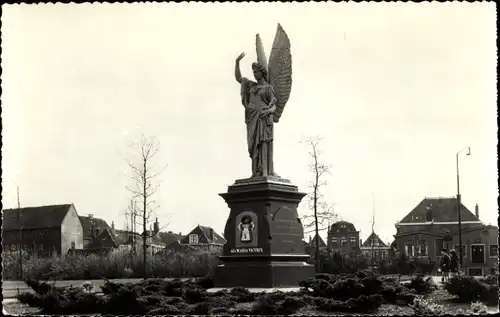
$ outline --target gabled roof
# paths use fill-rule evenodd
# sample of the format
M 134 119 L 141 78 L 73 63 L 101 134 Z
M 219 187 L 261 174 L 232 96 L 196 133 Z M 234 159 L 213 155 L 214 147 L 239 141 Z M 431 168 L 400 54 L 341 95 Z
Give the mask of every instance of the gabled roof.
M 84 216 L 79 216 L 79 218 L 83 228 L 83 238 L 86 239 L 91 239 L 92 237 L 92 222 L 94 225 L 94 229 L 95 231 L 98 227 L 99 228 L 99 232 L 103 232 L 104 229 L 111 229 L 109 225 L 108 225 L 106 221 L 100 218 Z
M 197 225 L 194 229 L 181 239 L 180 242 L 183 244 L 189 244 L 189 235 L 193 234 L 197 234 L 199 237 L 199 244 L 206 244 L 210 243 L 217 244 L 225 244 L 226 240 L 214 230 L 210 227 L 205 226 Z M 213 240 L 212 237 L 212 232 L 213 234 Z
M 409 213 L 399 222 L 402 223 L 417 223 L 428 222 L 433 216 L 434 222 L 454 222 L 458 221 L 457 208 L 457 200 L 455 197 L 447 198 L 443 197 L 431 198 L 426 197 Z M 462 204 L 461 215 L 461 221 L 481 221 L 475 215 Z
M 37 229 L 60 228 L 65 217 L 72 206 L 72 204 L 63 204 L 61 205 L 52 205 L 33 207 L 26 207 L 18 209 L 6 209 L 2 211 L 3 217 L 3 231 L 11 230 L 28 229 Z M 19 217 L 19 223 L 18 220 L 18 215 Z
M 142 238 L 139 233 L 133 233 L 129 231 L 125 230 L 114 229 L 115 239 L 119 245 L 122 245 L 131 244 L 132 240 L 132 234 L 135 235 L 135 240 L 139 242 Z
M 352 223 L 345 221 L 341 221 L 334 223 L 330 228 L 330 233 L 339 233 L 356 232 L 356 228 L 355 227 Z
M 319 238 L 319 247 L 322 248 L 326 248 L 327 246 L 323 239 L 322 239 L 320 235 Z M 317 246 L 316 245 L 316 240 L 318 237 L 318 235 L 315 235 L 311 241 L 310 244 L 313 247 Z
M 225 244 L 226 242 L 226 240 L 214 230 L 210 227 L 203 226 L 199 225 L 199 226 L 203 232 L 207 237 L 209 242 L 211 243 L 220 244 Z M 213 238 L 212 240 L 211 233 L 212 231 L 213 233 Z
M 386 243 L 384 243 L 376 233 L 372 232 L 368 238 L 363 242 L 362 247 L 388 247 Z M 373 241 L 373 245 L 372 243 Z
M 105 228 L 96 238 L 92 240 L 86 248 L 89 249 L 115 248 L 116 248 L 120 245 L 119 244 L 114 235 L 109 228 Z

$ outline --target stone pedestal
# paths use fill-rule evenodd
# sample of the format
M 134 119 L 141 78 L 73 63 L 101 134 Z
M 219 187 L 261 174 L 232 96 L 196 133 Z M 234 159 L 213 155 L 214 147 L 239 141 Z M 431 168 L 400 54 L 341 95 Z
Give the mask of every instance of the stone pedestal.
M 219 194 L 224 198 L 230 209 L 230 213 L 223 233 L 227 241 L 223 249 L 223 255 L 219 258 L 223 263 L 215 268 L 214 275 L 214 283 L 216 288 L 244 287 L 251 288 L 297 287 L 298 283 L 314 275 L 314 267 L 304 262 L 310 257 L 305 252 L 303 240 L 303 227 L 298 216 L 297 207 L 301 200 L 307 194 L 299 192 L 297 186 L 292 185 L 288 180 L 275 177 L 261 177 L 238 180 L 229 187 L 227 193 Z

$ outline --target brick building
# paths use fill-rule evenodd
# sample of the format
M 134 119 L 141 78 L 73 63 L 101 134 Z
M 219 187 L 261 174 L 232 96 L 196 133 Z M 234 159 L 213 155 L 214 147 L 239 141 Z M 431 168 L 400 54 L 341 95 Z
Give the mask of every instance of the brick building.
M 457 201 L 456 197 L 448 198 L 440 197 L 436 198 L 425 198 L 409 213 L 399 222 L 395 225 L 397 230 L 393 244 L 399 252 L 404 252 L 411 257 L 423 257 L 431 259 L 439 263 L 441 256 L 440 252 L 441 248 L 454 249 L 458 250 L 458 226 Z M 479 208 L 476 204 L 475 215 L 462 204 L 461 208 L 463 268 L 466 274 L 475 275 L 489 274 L 492 268 L 498 266 L 498 227 L 485 225 L 479 220 Z
M 352 223 L 344 221 L 340 221 L 331 225 L 329 229 L 328 234 L 327 249 L 332 252 L 337 252 L 341 254 L 341 255 L 345 255 L 359 252 L 360 246 L 359 232 Z
M 64 204 L 62 205 L 53 205 L 3 210 L 3 227 L 2 232 L 3 236 L 2 243 L 4 250 L 8 250 L 13 251 L 18 249 L 20 242 L 23 250 L 36 253 L 42 256 L 46 256 L 54 254 L 65 254 L 71 249 L 83 249 L 83 228 L 78 216 L 77 212 L 73 204 Z
M 378 235 L 373 231 L 368 238 L 361 244 L 360 250 L 363 255 L 368 258 L 372 258 L 372 255 L 374 260 L 379 260 L 388 259 L 390 251 L 390 246 L 383 242 Z

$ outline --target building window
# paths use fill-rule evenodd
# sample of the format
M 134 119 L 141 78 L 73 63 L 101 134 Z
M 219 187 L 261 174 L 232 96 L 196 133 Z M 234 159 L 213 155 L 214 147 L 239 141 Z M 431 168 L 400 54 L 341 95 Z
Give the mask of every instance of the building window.
M 467 257 L 467 253 L 466 250 L 467 250 L 465 245 L 462 245 L 462 257 L 465 258 Z M 459 246 L 460 245 L 454 245 L 454 248 L 457 252 L 457 256 L 460 257 Z
M 350 242 L 353 244 L 357 243 L 356 242 L 356 237 L 355 236 L 351 236 L 350 238 Z
M 341 238 L 341 247 L 342 247 L 347 244 L 347 239 L 345 238 Z
M 332 238 L 331 240 L 333 247 L 337 247 L 338 245 L 338 243 L 337 238 Z
M 71 249 L 75 249 L 76 245 L 74 241 L 72 241 L 71 244 Z
M 196 234 L 190 234 L 189 237 L 189 244 L 198 244 L 198 235 Z
M 418 252 L 419 252 L 418 255 L 423 256 L 428 256 L 428 248 L 426 240 L 421 240 Z
M 433 216 L 433 212 L 432 210 L 428 210 L 426 214 L 426 222 L 432 222 L 434 217 Z
M 406 245 L 405 248 L 406 255 L 412 257 L 410 256 L 414 256 L 414 246 L 412 245 Z
M 493 244 L 489 246 L 489 251 L 490 257 L 498 257 L 498 245 L 493 245 Z

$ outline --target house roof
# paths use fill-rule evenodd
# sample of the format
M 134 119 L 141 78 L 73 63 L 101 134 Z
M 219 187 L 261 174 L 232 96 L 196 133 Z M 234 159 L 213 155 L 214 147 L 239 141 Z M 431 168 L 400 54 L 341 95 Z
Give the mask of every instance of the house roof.
M 118 244 L 121 245 L 129 244 L 132 242 L 131 239 L 131 234 L 133 234 L 130 231 L 124 230 L 115 229 L 114 232 L 115 238 Z M 137 233 L 133 233 L 136 237 L 136 240 L 139 241 L 138 239 L 139 239 L 143 238 Z
M 116 237 L 112 232 L 110 228 L 104 228 L 102 232 L 94 239 L 91 241 L 87 247 L 87 249 L 91 249 L 112 248 L 117 248 L 119 245 L 118 240 L 117 242 Z
M 94 229 L 100 228 L 99 229 L 100 233 L 101 232 L 105 229 L 111 229 L 109 225 L 108 225 L 106 221 L 100 218 L 84 216 L 79 216 L 79 218 L 83 228 L 83 238 L 86 239 L 91 239 L 92 235 L 92 222 L 94 225 Z
M 352 223 L 345 221 L 341 221 L 334 223 L 330 228 L 330 233 L 336 233 L 343 232 L 341 233 L 350 232 L 355 232 L 357 231 L 355 227 Z
M 206 236 L 208 241 L 211 243 L 220 244 L 225 244 L 226 242 L 226 240 L 214 230 L 210 227 L 198 225 Z M 213 233 L 213 238 L 212 240 L 211 233 L 212 231 Z
M 199 244 L 209 243 L 218 244 L 224 244 L 227 242 L 226 241 L 223 237 L 210 227 L 198 225 L 197 226 L 181 239 L 181 243 L 185 244 L 189 244 L 189 235 L 194 234 L 198 234 L 199 238 Z M 213 233 L 213 240 L 212 237 L 212 231 Z
M 32 207 L 26 207 L 18 209 L 5 209 L 2 211 L 3 217 L 3 230 L 36 229 L 56 228 L 60 228 L 65 217 L 72 206 L 72 204 L 63 204 L 61 205 L 52 205 Z M 19 216 L 19 222 L 17 221 Z
M 372 247 L 372 240 L 373 242 L 373 246 L 376 247 L 388 247 L 388 245 L 382 241 L 378 235 L 376 233 L 372 232 L 368 238 L 363 242 L 362 247 Z
M 321 237 L 320 235 L 319 237 L 319 246 L 320 248 L 327 247 L 326 243 L 324 241 Z M 316 240 L 318 236 L 319 235 L 315 235 L 312 239 L 310 243 L 311 246 L 315 246 L 316 244 Z
M 457 208 L 457 200 L 455 197 L 447 198 L 443 197 L 431 198 L 426 197 L 409 213 L 399 222 L 402 223 L 420 223 L 428 221 L 433 218 L 435 222 L 454 222 L 458 221 Z M 475 215 L 462 204 L 461 221 L 481 221 Z

